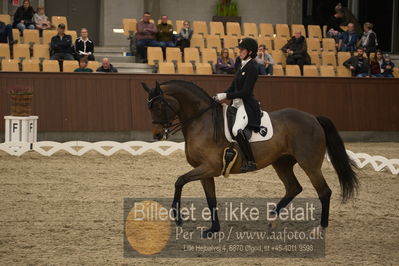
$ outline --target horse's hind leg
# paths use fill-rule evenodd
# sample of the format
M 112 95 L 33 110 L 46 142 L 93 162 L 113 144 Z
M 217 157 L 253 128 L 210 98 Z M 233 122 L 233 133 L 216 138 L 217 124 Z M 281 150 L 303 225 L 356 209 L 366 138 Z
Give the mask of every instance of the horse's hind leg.
M 279 177 L 283 183 L 285 187 L 286 192 L 284 197 L 280 200 L 276 207 L 275 211 L 278 216 L 280 210 L 289 204 L 302 190 L 302 188 L 297 179 L 293 171 L 293 167 L 297 162 L 294 157 L 289 155 L 281 156 L 277 161 L 272 164 Z

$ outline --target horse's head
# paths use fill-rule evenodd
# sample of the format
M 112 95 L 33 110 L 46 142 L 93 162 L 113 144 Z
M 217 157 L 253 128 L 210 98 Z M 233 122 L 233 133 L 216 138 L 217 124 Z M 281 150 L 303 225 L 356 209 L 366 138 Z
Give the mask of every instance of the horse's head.
M 168 138 L 168 130 L 172 125 L 173 121 L 176 120 L 180 105 L 176 99 L 172 97 L 165 94 L 162 90 L 158 82 L 156 82 L 156 87 L 151 89 L 144 83 L 142 83 L 143 88 L 148 94 L 148 107 L 151 113 L 153 127 L 152 131 L 154 139 L 160 140 Z

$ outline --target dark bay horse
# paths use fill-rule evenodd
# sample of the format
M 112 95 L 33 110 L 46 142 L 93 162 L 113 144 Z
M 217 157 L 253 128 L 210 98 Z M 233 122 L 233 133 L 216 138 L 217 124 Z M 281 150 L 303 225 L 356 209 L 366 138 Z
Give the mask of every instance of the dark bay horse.
M 229 144 L 224 135 L 222 105 L 209 96 L 204 90 L 190 82 L 176 80 L 165 82 L 161 84 L 156 83 L 156 87 L 150 89 L 145 83 L 141 84 L 148 93 L 148 106 L 152 117 L 154 138 L 159 140 L 166 139 L 171 128 L 175 129 L 180 126 L 185 139 L 185 153 L 188 162 L 194 169 L 179 177 L 175 184 L 174 200 L 172 206 L 175 210 L 175 218 L 178 225 L 182 225 L 182 218 L 179 211 L 181 204 L 181 195 L 184 185 L 192 181 L 200 180 L 205 192 L 209 208 L 213 214 L 211 227 L 205 234 L 219 231 L 220 227 L 216 209 L 217 203 L 216 199 L 214 178 L 221 175 L 223 164 L 222 159 L 224 150 Z M 317 193 L 322 205 L 321 221 L 320 226 L 324 228 L 328 227 L 330 198 L 332 193 L 322 174 L 321 167 L 327 150 L 333 166 L 336 171 L 341 187 L 343 201 L 353 197 L 358 187 L 358 180 L 353 170 L 342 140 L 333 124 L 328 118 L 315 116 L 295 109 L 284 109 L 269 113 L 275 133 L 270 140 L 261 142 L 251 143 L 258 169 L 272 165 L 283 183 L 286 191 L 284 196 L 277 205 L 275 212 L 276 214 L 300 193 L 302 189 L 293 171 L 294 165 L 298 163 L 308 176 Z M 235 164 L 231 170 L 231 174 L 238 174 L 243 160 L 242 154 L 239 154 Z M 180 121 L 177 125 L 173 123 L 177 117 Z M 239 151 L 238 146 L 234 147 Z

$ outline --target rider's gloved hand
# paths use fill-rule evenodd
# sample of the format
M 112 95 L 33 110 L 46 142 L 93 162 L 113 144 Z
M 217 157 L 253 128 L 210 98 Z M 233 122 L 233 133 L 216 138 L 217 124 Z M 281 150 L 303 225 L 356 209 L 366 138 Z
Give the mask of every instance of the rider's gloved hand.
M 217 93 L 215 97 L 214 95 L 214 99 L 218 101 L 222 101 L 222 100 L 226 99 L 227 96 L 226 93 L 218 93 L 218 95 Z

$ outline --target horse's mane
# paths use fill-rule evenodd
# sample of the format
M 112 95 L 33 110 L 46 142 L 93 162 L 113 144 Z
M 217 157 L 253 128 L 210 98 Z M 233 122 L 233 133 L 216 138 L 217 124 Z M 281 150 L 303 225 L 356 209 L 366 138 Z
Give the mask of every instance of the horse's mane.
M 204 100 L 208 101 L 211 106 L 212 116 L 212 121 L 214 130 L 213 135 L 214 141 L 218 144 L 221 139 L 221 132 L 223 132 L 223 122 L 222 105 L 218 102 L 213 99 L 206 91 L 194 83 L 189 81 L 181 80 L 172 80 L 161 83 L 160 85 L 170 85 L 174 84 L 184 86 L 184 90 L 185 88 L 195 95 Z

